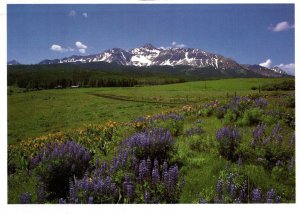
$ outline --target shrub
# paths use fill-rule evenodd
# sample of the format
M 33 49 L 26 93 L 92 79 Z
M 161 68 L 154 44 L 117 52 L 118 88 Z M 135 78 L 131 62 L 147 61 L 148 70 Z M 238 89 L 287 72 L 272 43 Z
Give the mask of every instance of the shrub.
M 108 121 L 104 126 L 91 124 L 80 130 L 73 133 L 70 138 L 71 139 L 76 141 L 87 148 L 90 152 L 94 154 L 98 150 L 99 150 L 105 155 L 107 155 L 110 146 L 113 145 L 114 139 L 113 139 L 115 134 L 117 130 L 117 123 L 112 121 Z
M 198 115 L 200 116 L 209 117 L 213 112 L 211 108 L 202 108 L 198 111 Z
M 245 176 L 238 173 L 233 172 L 227 173 L 229 172 L 221 172 L 221 173 L 216 185 L 216 194 L 217 194 L 214 200 L 215 203 L 247 203 L 248 201 L 248 182 L 246 177 Z
M 293 156 L 294 148 L 293 144 L 284 142 L 281 125 L 277 124 L 274 126 L 270 134 L 267 133 L 266 128 L 267 128 L 265 124 L 259 124 L 252 132 L 252 137 L 251 144 L 255 151 L 257 157 L 261 159 L 267 161 L 263 163 L 267 168 L 272 169 L 279 161 L 285 164 L 289 163 L 291 157 Z M 294 133 L 291 138 L 293 143 Z
M 156 128 L 160 128 L 165 129 L 170 131 L 172 135 L 177 136 L 182 132 L 183 128 L 183 123 L 184 117 L 180 115 L 173 113 L 169 114 L 159 114 L 154 116 L 149 119 L 152 126 L 153 126 Z
M 217 118 L 220 119 L 224 118 L 225 115 L 227 111 L 228 110 L 224 107 L 220 107 L 216 108 L 214 112 Z
M 236 123 L 236 121 L 238 117 L 237 115 L 233 110 L 229 109 L 225 115 L 224 118 L 224 123 L 227 125 L 233 124 L 235 121 Z
M 105 170 L 112 169 L 107 165 L 102 165 L 93 172 L 91 176 L 86 175 L 83 179 L 77 180 L 74 183 L 70 182 L 70 187 L 68 201 L 71 203 L 177 203 L 179 199 L 179 195 L 182 189 L 181 185 L 179 182 L 179 175 L 178 168 L 176 165 L 168 167 L 167 161 L 162 164 L 161 166 L 157 160 L 152 161 L 149 159 L 145 160 L 131 162 L 130 168 L 122 175 L 121 180 L 117 183 L 116 174 L 122 169 L 112 172 Z
M 174 150 L 174 142 L 170 131 L 162 129 L 158 129 L 154 128 L 153 130 L 148 130 L 144 132 L 134 134 L 134 135 L 125 140 L 123 144 L 129 147 L 133 152 L 136 157 L 140 160 L 146 158 L 154 159 L 156 158 L 160 161 L 166 160 L 169 159 L 172 154 Z
M 266 107 L 268 104 L 267 100 L 264 99 L 259 97 L 260 98 L 256 98 L 254 101 L 254 107 L 261 108 L 261 109 Z
M 84 173 L 88 168 L 91 157 L 90 153 L 84 148 L 76 143 L 68 141 L 64 144 L 60 145 L 53 143 L 49 143 L 44 150 L 34 157 L 31 164 L 33 168 L 34 168 L 39 180 L 45 187 L 45 189 L 49 195 L 48 198 L 51 200 L 57 198 L 66 197 L 68 191 L 69 181 L 71 179 L 75 176 L 78 177 L 82 177 Z
M 262 90 L 270 91 L 285 90 L 295 90 L 295 81 L 293 80 L 287 80 L 289 81 L 284 81 L 280 83 L 275 83 L 262 86 Z
M 285 96 L 284 104 L 285 102 L 285 107 L 290 108 L 295 108 L 295 95 L 290 95 L 286 97 Z
M 268 189 L 265 193 L 260 187 L 249 187 L 250 183 L 247 176 L 242 174 L 235 170 L 233 171 L 225 170 L 227 171 L 222 171 L 216 185 L 216 195 L 213 203 L 281 203 L 281 198 L 276 192 L 274 188 Z
M 268 125 L 272 125 L 274 124 L 279 120 L 275 117 L 277 116 L 267 115 L 269 114 L 265 114 L 261 116 L 263 117 L 261 118 L 263 123 L 267 124 Z
M 246 125 L 254 125 L 260 123 L 262 121 L 263 111 L 261 109 L 257 108 L 251 108 L 253 109 L 246 110 L 243 115 L 243 117 L 239 119 L 238 124 L 241 125 L 245 126 Z
M 20 194 L 19 200 L 20 204 L 31 204 L 32 202 L 32 194 L 28 192 L 24 192 Z
M 186 142 L 187 141 L 191 150 L 199 152 L 205 151 L 209 150 L 212 145 L 210 140 L 209 137 L 209 136 L 198 135 L 196 136 L 192 136 L 188 138 L 187 138 Z
M 232 128 L 226 126 L 216 132 L 216 138 L 219 143 L 218 149 L 220 154 L 224 157 L 229 160 L 235 161 L 238 159 L 237 152 L 236 154 L 237 147 L 241 140 L 238 130 L 236 127 Z

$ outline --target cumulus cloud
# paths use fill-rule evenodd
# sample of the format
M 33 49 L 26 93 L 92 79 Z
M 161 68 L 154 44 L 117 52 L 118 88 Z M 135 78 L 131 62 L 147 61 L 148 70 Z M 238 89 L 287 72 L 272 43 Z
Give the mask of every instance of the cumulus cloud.
M 177 42 L 173 41 L 171 44 L 172 46 L 178 48 L 183 48 L 187 46 L 184 44 L 178 44 Z
M 49 48 L 53 51 L 62 52 L 63 52 L 63 49 L 60 45 L 54 44 Z
M 70 12 L 69 10 L 69 16 L 72 17 L 76 16 L 76 11 L 75 10 L 71 10 Z
M 272 63 L 271 59 L 267 59 L 266 61 L 259 64 L 259 65 L 267 68 L 271 68 L 272 64 Z
M 63 52 L 74 51 L 74 49 L 70 48 L 65 48 L 59 45 L 55 44 L 53 44 L 52 46 L 51 44 L 50 50 L 57 52 Z
M 272 24 L 269 28 L 270 31 L 276 32 L 287 31 L 294 28 L 294 25 L 290 25 L 287 21 L 283 21 L 278 23 L 274 26 Z
M 78 40 L 75 44 L 77 48 L 80 53 L 85 54 L 86 52 L 87 47 L 88 49 L 87 45 L 86 45 L 79 41 Z
M 87 49 L 87 46 L 81 42 L 79 41 L 78 40 L 75 44 L 78 49 Z
M 285 71 L 289 74 L 291 75 L 295 75 L 295 64 L 293 63 L 289 63 L 291 64 L 283 64 L 275 65 Z
M 83 17 L 88 18 L 88 16 L 87 12 L 83 12 L 82 15 Z
M 55 52 L 70 52 L 74 51 L 74 48 L 67 47 L 67 48 L 60 46 L 62 45 L 53 44 L 52 46 L 51 44 L 50 50 L 51 50 Z

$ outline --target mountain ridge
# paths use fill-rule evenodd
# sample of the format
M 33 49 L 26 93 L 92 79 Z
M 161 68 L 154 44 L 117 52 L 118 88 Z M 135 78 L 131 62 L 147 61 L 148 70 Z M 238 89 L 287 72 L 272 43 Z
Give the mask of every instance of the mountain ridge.
M 271 69 L 257 65 L 240 64 L 234 60 L 223 56 L 219 54 L 211 53 L 198 48 L 179 48 L 175 47 L 169 48 L 157 48 L 150 43 L 147 43 L 140 47 L 134 48 L 127 51 L 120 48 L 112 48 L 97 54 L 93 54 L 85 56 L 78 55 L 74 55 L 60 59 L 56 59 L 52 60 L 46 59 L 38 63 L 43 65 L 50 64 L 58 64 L 71 63 L 75 64 L 101 62 L 116 63 L 125 66 L 135 66 L 139 67 L 158 66 L 190 66 L 196 68 L 205 68 L 212 67 L 223 73 L 227 70 L 234 70 L 239 73 L 246 73 L 249 71 L 268 77 L 281 77 L 287 74 L 279 68 Z

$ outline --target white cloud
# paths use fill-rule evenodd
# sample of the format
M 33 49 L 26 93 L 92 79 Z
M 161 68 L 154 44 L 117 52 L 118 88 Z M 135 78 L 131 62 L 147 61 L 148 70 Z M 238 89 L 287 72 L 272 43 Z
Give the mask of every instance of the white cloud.
M 287 21 L 284 21 L 277 23 L 276 26 L 271 25 L 269 28 L 269 30 L 273 31 L 274 32 L 288 31 L 289 30 L 294 28 L 294 25 L 290 25 Z
M 88 18 L 88 16 L 87 12 L 83 12 L 82 15 L 86 18 Z
M 70 51 L 71 52 L 75 50 L 72 48 L 67 47 L 69 48 L 65 48 L 59 45 L 55 44 L 53 44 L 52 46 L 51 44 L 50 50 L 57 52 L 69 52 Z
M 59 45 L 53 44 L 50 48 L 52 51 L 63 52 L 63 48 Z
M 267 68 L 271 68 L 272 64 L 272 63 L 271 59 L 267 59 L 266 61 L 259 64 L 259 65 Z
M 275 65 L 278 67 L 282 69 L 287 72 L 287 73 L 291 75 L 295 75 L 295 64 L 293 63 L 289 63 L 291 64 L 283 64 Z
M 86 52 L 86 49 L 78 49 L 79 52 L 83 54 L 87 53 Z
M 69 16 L 72 17 L 76 16 L 76 11 L 75 10 L 71 10 L 70 12 L 69 10 Z
M 77 41 L 75 44 L 78 49 L 87 49 L 87 46 L 82 43 L 83 42 Z
M 184 44 L 178 44 L 177 42 L 173 41 L 171 45 L 174 47 L 179 48 L 183 48 L 187 46 Z

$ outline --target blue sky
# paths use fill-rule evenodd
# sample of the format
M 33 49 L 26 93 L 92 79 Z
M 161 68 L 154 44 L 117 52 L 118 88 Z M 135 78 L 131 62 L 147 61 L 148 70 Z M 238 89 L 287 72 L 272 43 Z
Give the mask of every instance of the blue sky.
M 181 5 L 83 5 L 8 5 L 8 60 L 15 59 L 22 63 L 33 64 L 45 59 L 61 58 L 73 55 L 85 55 L 98 53 L 113 47 L 122 48 L 126 50 L 141 46 L 146 43 L 151 43 L 158 47 L 162 46 L 166 47 L 177 46 L 196 48 L 200 48 L 207 51 L 220 54 L 234 59 L 240 63 L 257 64 L 262 63 L 267 67 L 278 65 L 290 69 L 294 66 L 295 58 L 294 5 L 290 4 L 275 4 L 207 5 L 201 4 Z

